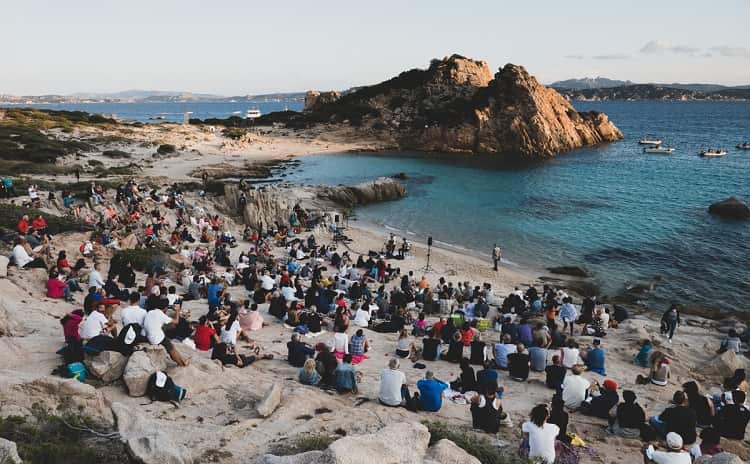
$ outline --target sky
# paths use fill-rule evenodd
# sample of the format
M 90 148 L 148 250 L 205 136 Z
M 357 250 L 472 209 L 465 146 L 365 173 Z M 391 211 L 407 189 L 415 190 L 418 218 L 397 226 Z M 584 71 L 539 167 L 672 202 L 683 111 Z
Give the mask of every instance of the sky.
M 750 84 L 750 0 L 681 1 L 663 0 L 616 2 L 581 0 L 489 1 L 455 0 L 302 1 L 100 0 L 0 0 L 0 94 L 29 95 L 119 91 L 129 89 L 177 90 L 224 95 L 240 95 L 292 91 L 342 89 L 379 82 L 410 68 L 426 68 L 431 60 L 456 53 L 487 61 L 493 71 L 507 63 L 522 64 L 543 83 L 576 77 L 605 77 L 642 82 L 703 82 L 735 85 Z

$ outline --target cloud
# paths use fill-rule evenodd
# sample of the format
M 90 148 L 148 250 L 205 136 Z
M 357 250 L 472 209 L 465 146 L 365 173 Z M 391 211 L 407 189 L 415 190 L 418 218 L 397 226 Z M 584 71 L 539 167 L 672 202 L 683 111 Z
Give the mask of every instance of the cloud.
M 564 56 L 564 58 L 568 59 L 572 59 L 579 60 L 585 59 L 585 56 L 581 54 L 572 54 Z
M 701 49 L 687 45 L 673 45 L 669 42 L 658 40 L 651 40 L 644 45 L 641 49 L 640 52 L 644 54 L 661 54 L 667 52 L 681 54 L 685 54 L 693 56 L 701 52 Z
M 737 47 L 725 45 L 720 46 L 716 46 L 711 48 L 712 51 L 716 52 L 721 55 L 727 57 L 746 58 L 750 58 L 750 49 L 745 47 Z
M 630 58 L 630 54 L 620 53 L 611 53 L 613 54 L 608 54 L 598 55 L 592 56 L 593 59 L 598 60 L 626 60 Z

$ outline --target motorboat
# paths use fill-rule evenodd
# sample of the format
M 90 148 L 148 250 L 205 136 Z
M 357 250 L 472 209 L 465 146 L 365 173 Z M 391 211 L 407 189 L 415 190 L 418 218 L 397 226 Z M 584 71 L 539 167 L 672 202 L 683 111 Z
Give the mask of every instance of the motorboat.
M 704 150 L 699 153 L 700 156 L 705 157 L 722 157 L 727 155 L 727 152 L 723 150 L 715 149 L 707 149 L 709 150 Z
M 644 153 L 659 154 L 669 154 L 673 153 L 676 149 L 669 147 L 663 147 L 656 145 L 649 147 L 645 147 L 643 150 Z
M 657 138 L 650 138 L 646 137 L 639 140 L 639 144 L 644 145 L 654 145 L 658 146 L 662 144 L 662 140 Z
M 259 109 L 249 109 L 246 114 L 245 117 L 247 119 L 256 119 L 261 117 L 261 113 Z
M 750 150 L 750 140 L 737 145 L 738 150 L 739 149 L 746 150 Z

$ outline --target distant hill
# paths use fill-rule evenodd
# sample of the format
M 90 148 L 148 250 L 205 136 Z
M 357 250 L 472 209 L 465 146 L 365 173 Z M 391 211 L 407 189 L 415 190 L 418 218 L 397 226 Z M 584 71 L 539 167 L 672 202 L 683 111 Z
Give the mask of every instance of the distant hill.
M 276 102 L 289 102 L 304 101 L 304 92 L 274 93 L 268 94 L 236 96 L 229 97 L 217 95 L 175 91 L 141 90 L 134 89 L 117 92 L 107 93 L 84 92 L 67 95 L 17 96 L 0 94 L 0 103 L 24 104 L 69 103 L 80 103 L 101 102 L 116 103 L 120 102 L 137 103 L 191 102 L 242 102 L 253 103 Z
M 635 85 L 651 85 L 661 88 L 667 88 L 685 90 L 704 93 L 709 93 L 727 89 L 749 89 L 750 85 L 736 86 L 729 86 L 717 84 L 693 83 L 650 83 L 640 84 L 630 81 L 615 80 L 602 77 L 590 78 L 571 79 L 554 82 L 549 86 L 558 90 L 577 90 L 596 89 L 620 87 Z
M 569 89 L 574 90 L 593 89 L 624 86 L 634 84 L 630 81 L 615 80 L 602 77 L 597 77 L 595 78 L 589 78 L 571 79 L 559 81 L 550 84 L 550 87 L 557 89 Z
M 650 100 L 689 101 L 699 100 L 706 101 L 739 100 L 750 100 L 750 88 L 736 88 L 722 87 L 718 90 L 706 91 L 698 91 L 685 88 L 677 88 L 660 84 L 636 84 L 624 86 L 592 89 L 557 89 L 568 100 L 587 101 L 607 101 L 611 100 L 632 101 Z

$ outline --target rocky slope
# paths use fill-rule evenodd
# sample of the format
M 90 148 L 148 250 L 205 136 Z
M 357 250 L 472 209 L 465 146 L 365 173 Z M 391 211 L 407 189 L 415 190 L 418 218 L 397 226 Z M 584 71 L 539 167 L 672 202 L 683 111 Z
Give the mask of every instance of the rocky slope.
M 241 212 L 244 222 L 252 227 L 265 229 L 273 226 L 275 222 L 287 223 L 295 205 L 298 204 L 308 211 L 319 213 L 340 214 L 355 206 L 399 199 L 406 195 L 406 188 L 399 182 L 389 178 L 379 178 L 372 181 L 353 185 L 325 186 L 304 186 L 280 185 L 248 190 L 246 194 L 246 203 L 243 208 L 240 203 L 240 191 L 238 185 L 230 184 L 225 185 L 225 199 L 227 207 L 232 211 Z
M 413 69 L 380 84 L 364 87 L 335 99 L 328 94 L 326 103 L 312 105 L 307 113 L 290 118 L 289 124 L 308 125 L 319 123 L 347 124 L 356 127 L 358 133 L 387 140 L 394 147 L 421 151 L 464 152 L 504 155 L 510 160 L 525 161 L 547 158 L 558 153 L 589 145 L 622 139 L 622 134 L 606 115 L 597 112 L 579 113 L 558 92 L 541 84 L 521 66 L 507 64 L 492 77 L 487 63 L 454 55 L 440 60 L 433 60 L 428 70 Z

